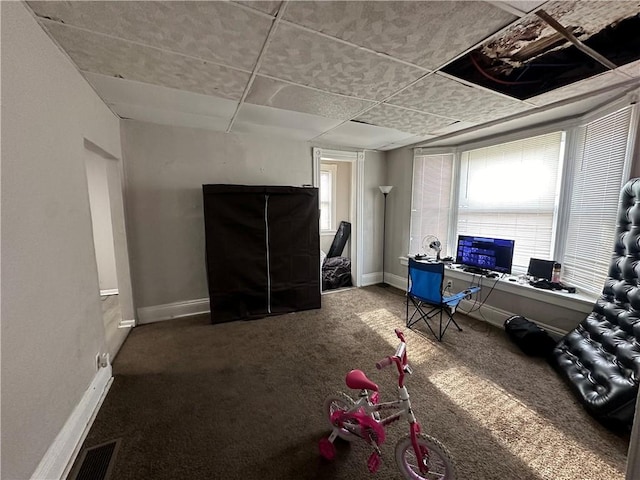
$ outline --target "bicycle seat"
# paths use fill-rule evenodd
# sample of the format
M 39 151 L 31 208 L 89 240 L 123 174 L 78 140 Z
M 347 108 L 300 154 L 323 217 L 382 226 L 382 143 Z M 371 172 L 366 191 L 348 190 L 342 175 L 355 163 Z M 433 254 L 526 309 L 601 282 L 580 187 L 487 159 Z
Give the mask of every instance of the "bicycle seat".
M 349 388 L 359 390 L 366 389 L 374 391 L 378 391 L 378 387 L 375 383 L 368 379 L 366 375 L 363 371 L 359 370 L 352 370 L 347 374 L 346 379 L 346 384 Z

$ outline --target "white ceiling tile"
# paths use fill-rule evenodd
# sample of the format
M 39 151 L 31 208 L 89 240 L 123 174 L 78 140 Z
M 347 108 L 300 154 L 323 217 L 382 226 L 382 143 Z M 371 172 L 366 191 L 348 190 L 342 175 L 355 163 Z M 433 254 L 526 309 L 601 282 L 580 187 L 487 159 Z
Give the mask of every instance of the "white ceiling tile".
M 382 99 L 398 89 L 423 75 L 424 71 L 336 41 L 297 28 L 286 24 L 279 24 L 272 42 L 263 58 L 260 72 L 269 75 L 304 85 L 315 87 L 322 90 L 367 99 Z
M 359 116 L 356 120 L 382 127 L 391 128 L 405 132 L 420 135 L 424 135 L 452 124 L 454 120 L 405 109 L 391 105 L 381 104 Z
M 640 60 L 636 60 L 638 61 L 631 62 L 616 69 L 622 72 L 635 78 L 639 78 L 640 76 Z
M 29 3 L 37 15 L 59 20 L 68 25 L 80 26 L 89 30 L 170 50 L 249 70 L 254 66 L 271 26 L 271 19 L 225 2 L 179 2 L 93 1 L 79 2 L 41 1 Z
M 418 135 L 414 135 L 416 136 L 409 137 L 401 141 L 397 142 L 390 143 L 386 145 L 377 148 L 377 150 L 388 151 L 425 141 L 437 137 L 434 135 L 428 135 L 424 136 Z
M 249 74 L 191 58 L 128 42 L 52 23 L 47 23 L 48 30 L 76 64 L 80 70 L 133 80 L 236 100 L 240 99 L 249 78 Z
M 256 76 L 245 102 L 254 104 L 279 108 L 317 115 L 325 117 L 344 120 L 352 118 L 355 114 L 374 104 L 373 102 L 328 93 L 287 83 L 264 77 Z
M 261 11 L 270 15 L 275 15 L 279 8 L 282 2 L 279 0 L 274 0 L 270 1 L 266 0 L 256 0 L 254 1 L 248 0 L 246 1 L 238 1 L 234 3 L 236 3 L 244 5 L 257 10 Z
M 334 145 L 347 147 L 376 149 L 390 143 L 401 141 L 414 136 L 397 130 L 354 122 L 348 122 L 340 126 L 316 139 L 317 141 Z
M 630 80 L 629 78 L 614 71 L 609 71 L 598 75 L 594 76 L 552 91 L 529 98 L 527 101 L 537 105 L 545 105 L 577 96 Z
M 110 103 L 126 104 L 179 112 L 223 118 L 228 124 L 235 112 L 238 103 L 237 101 L 170 88 L 97 74 L 84 72 L 85 77 L 105 102 Z
M 521 117 L 506 121 L 479 127 L 468 132 L 462 131 L 458 134 L 441 139 L 436 139 L 428 142 L 428 146 L 446 146 L 462 144 L 485 138 L 502 134 L 506 132 L 524 129 L 546 124 L 563 119 L 572 118 L 586 113 L 594 109 L 613 101 L 625 93 L 625 88 L 619 87 L 618 89 L 589 97 L 582 100 L 555 107 L 547 108 L 542 107 L 535 109 Z
M 506 0 L 504 1 L 500 1 L 499 3 L 507 4 L 525 13 L 530 12 L 536 9 L 548 0 Z
M 214 117 L 161 109 L 144 106 L 128 104 L 113 103 L 108 106 L 121 117 L 126 119 L 130 119 L 158 124 L 192 128 L 198 128 L 219 131 L 225 131 L 230 121 L 219 117 Z
M 265 133 L 268 131 L 279 131 L 290 138 L 308 140 L 338 125 L 341 121 L 309 114 L 250 104 L 245 103 L 241 108 L 232 129 L 234 131 L 249 132 L 252 127 L 254 132 L 259 126 L 261 132 Z M 285 133 L 288 129 L 289 133 Z
M 429 113 L 474 122 L 481 122 L 507 116 L 531 108 L 522 102 L 503 97 L 481 89 L 468 86 L 434 73 L 390 99 L 387 103 L 413 108 Z
M 435 2 L 401 1 L 380 2 L 376 1 L 306 1 L 289 3 L 284 18 L 292 22 L 385 54 L 432 69 L 439 66 L 513 21 L 516 17 L 490 4 L 476 1 Z

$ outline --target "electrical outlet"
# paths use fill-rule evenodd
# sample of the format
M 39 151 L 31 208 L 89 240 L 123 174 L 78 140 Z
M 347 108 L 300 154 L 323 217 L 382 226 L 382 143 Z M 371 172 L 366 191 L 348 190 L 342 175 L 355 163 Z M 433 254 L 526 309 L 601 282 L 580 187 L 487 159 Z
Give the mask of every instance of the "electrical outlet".
M 446 287 L 448 289 L 453 287 L 453 283 L 452 280 L 447 280 Z

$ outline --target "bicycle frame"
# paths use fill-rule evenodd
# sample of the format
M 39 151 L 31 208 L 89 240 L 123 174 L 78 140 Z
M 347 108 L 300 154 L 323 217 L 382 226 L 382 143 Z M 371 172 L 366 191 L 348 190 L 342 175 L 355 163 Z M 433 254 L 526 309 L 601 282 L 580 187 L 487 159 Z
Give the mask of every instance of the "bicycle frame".
M 331 417 L 331 421 L 335 426 L 328 440 L 332 443 L 338 435 L 340 427 L 374 445 L 375 451 L 369 459 L 369 467 L 371 471 L 375 471 L 379 465 L 381 453 L 379 447 L 385 440 L 385 427 L 401 419 L 406 419 L 409 424 L 411 442 L 422 473 L 428 473 L 423 458 L 428 452 L 418 444 L 417 437 L 421 430 L 420 426 L 412 410 L 409 394 L 404 382 L 405 372 L 411 374 L 411 369 L 407 363 L 406 346 L 402 331 L 396 330 L 396 334 L 401 341 L 393 357 L 387 357 L 376 364 L 377 369 L 381 369 L 392 364 L 396 365 L 398 372 L 398 399 L 393 401 L 378 403 L 378 391 L 371 393 L 366 389 L 361 389 L 358 399 L 350 409 L 335 412 Z M 380 419 L 380 411 L 397 410 L 397 412 Z

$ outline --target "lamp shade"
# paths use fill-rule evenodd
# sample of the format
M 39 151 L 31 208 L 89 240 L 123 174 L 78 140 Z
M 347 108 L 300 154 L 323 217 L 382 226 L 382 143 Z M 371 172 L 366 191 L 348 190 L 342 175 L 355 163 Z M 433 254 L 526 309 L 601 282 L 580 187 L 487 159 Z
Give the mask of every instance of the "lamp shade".
M 386 195 L 387 194 L 392 190 L 393 186 L 379 186 L 380 191 L 384 194 Z

